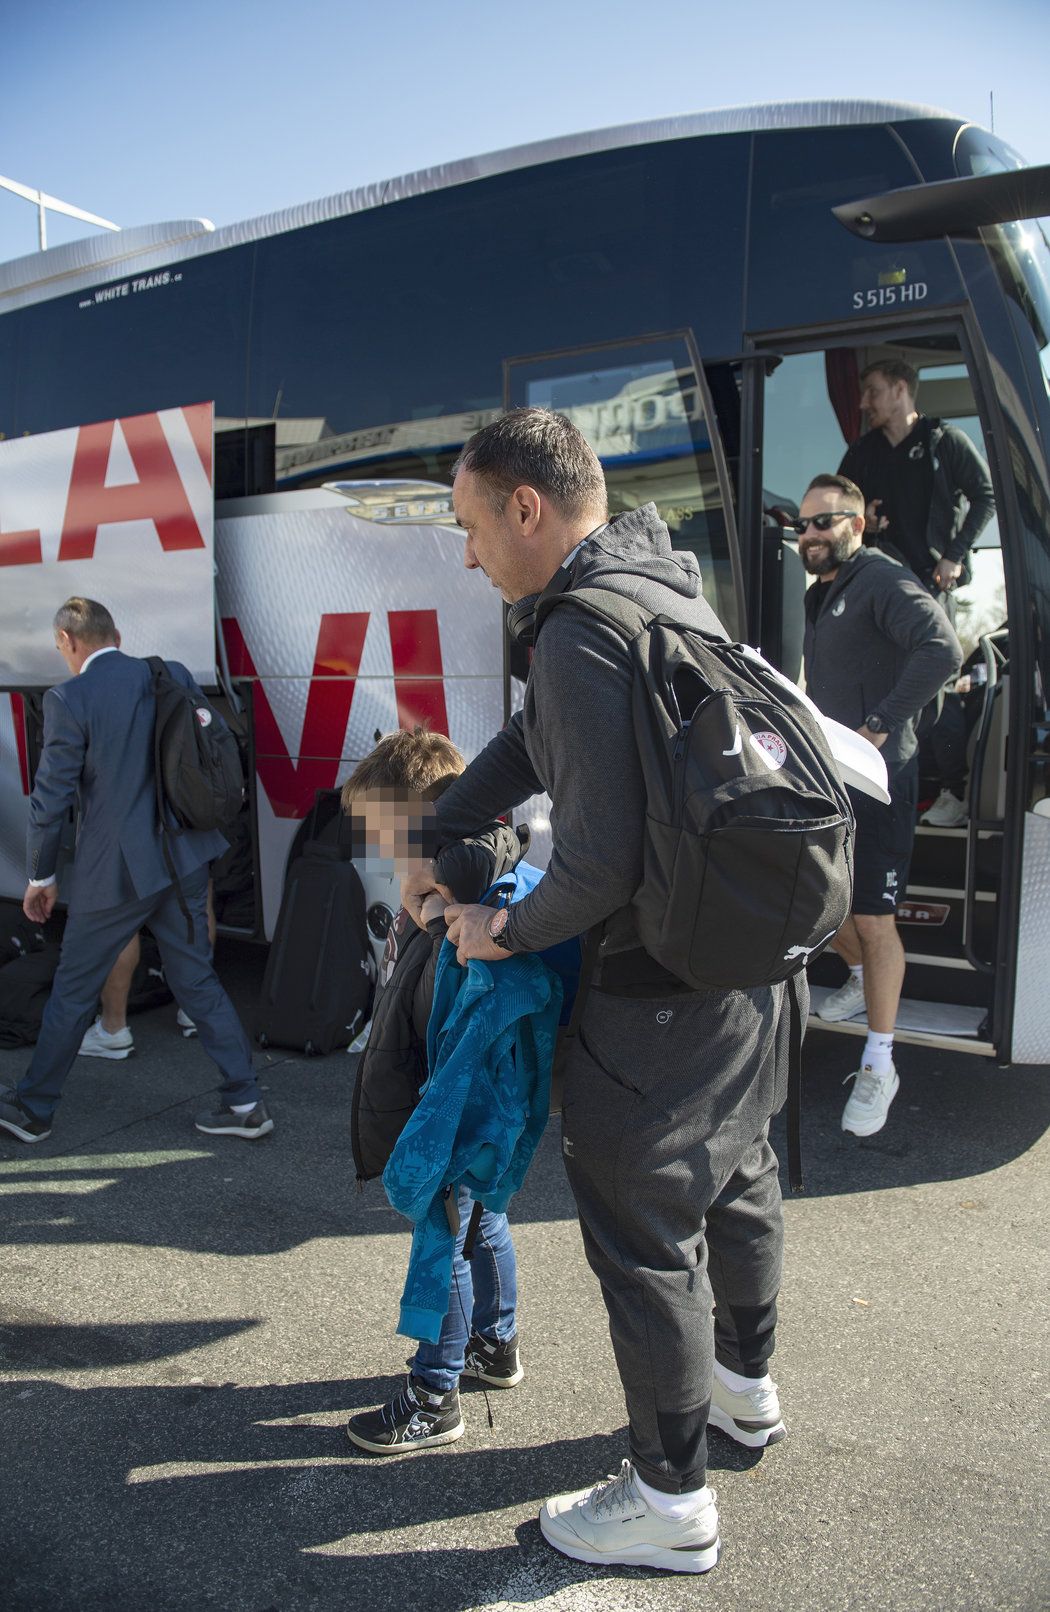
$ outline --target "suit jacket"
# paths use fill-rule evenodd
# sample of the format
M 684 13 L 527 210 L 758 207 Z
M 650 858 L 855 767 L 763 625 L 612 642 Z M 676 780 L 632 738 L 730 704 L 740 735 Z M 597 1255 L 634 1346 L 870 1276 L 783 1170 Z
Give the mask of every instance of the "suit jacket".
M 44 744 L 29 804 L 30 823 L 27 835 L 28 875 L 43 880 L 54 874 L 66 811 L 79 799 L 80 815 L 75 862 L 64 894 L 70 912 L 97 911 L 145 899 L 173 882 L 164 856 L 157 814 L 153 749 L 155 706 L 149 669 L 144 661 L 116 650 L 99 656 L 79 675 L 47 691 L 43 700 Z M 228 845 L 221 833 L 188 831 L 169 840 L 177 875 L 186 875 L 222 853 Z M 188 670 L 178 662 L 168 662 L 171 674 L 200 695 Z

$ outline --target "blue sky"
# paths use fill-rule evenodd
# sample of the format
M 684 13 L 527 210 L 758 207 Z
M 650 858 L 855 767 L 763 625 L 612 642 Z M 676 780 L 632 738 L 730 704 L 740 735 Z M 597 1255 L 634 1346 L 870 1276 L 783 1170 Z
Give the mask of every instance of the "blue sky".
M 0 113 L 0 173 L 126 225 L 203 216 L 220 225 L 443 161 L 572 131 L 750 102 L 851 96 L 932 104 L 987 125 L 993 92 L 996 130 L 1033 162 L 1050 162 L 1050 5 L 1044 0 L 881 1 L 871 5 L 745 0 L 635 0 L 527 0 L 516 5 L 466 0 L 427 5 L 412 0 L 299 0 L 169 0 L 164 7 L 126 0 L 8 0 L 4 15 L 4 69 Z M 36 250 L 36 218 L 32 207 L 0 191 L 0 261 Z M 52 245 L 92 231 L 52 214 L 48 226 Z

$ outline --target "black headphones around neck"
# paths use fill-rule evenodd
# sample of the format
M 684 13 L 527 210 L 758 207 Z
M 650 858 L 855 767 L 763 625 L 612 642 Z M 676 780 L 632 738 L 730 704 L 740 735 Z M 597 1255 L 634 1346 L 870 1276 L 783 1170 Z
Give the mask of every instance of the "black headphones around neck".
M 575 561 L 585 545 L 602 532 L 608 523 L 604 522 L 580 541 L 560 565 L 552 578 L 541 592 L 527 596 L 507 607 L 506 623 L 507 631 L 512 640 L 527 647 L 534 644 L 538 611 L 542 601 L 566 591 L 570 585 Z

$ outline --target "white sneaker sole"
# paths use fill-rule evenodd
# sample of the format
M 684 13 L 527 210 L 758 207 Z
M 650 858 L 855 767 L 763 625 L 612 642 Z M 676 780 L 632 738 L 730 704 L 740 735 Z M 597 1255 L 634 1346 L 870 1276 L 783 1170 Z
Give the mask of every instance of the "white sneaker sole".
M 26 1131 L 11 1121 L 0 1120 L 0 1133 L 7 1133 L 15 1137 L 24 1143 L 31 1145 L 45 1140 L 51 1133 L 50 1129 L 41 1134 L 34 1134 Z
M 87 1048 L 81 1046 L 78 1050 L 78 1056 L 84 1056 L 100 1058 L 110 1060 L 125 1060 L 135 1050 L 133 1045 L 121 1048 L 107 1048 L 99 1046 Z
M 836 1008 L 826 1003 L 816 1010 L 816 1017 L 825 1022 L 842 1022 L 858 1017 L 866 1011 L 866 1004 L 862 1001 L 859 1005 L 847 1011 Z
M 573 1532 L 559 1524 L 559 1519 L 552 1517 L 544 1506 L 539 1513 L 539 1524 L 544 1537 L 553 1548 L 573 1559 L 592 1564 L 604 1565 L 619 1564 L 650 1567 L 683 1573 L 701 1574 L 712 1570 L 717 1564 L 720 1552 L 720 1541 L 717 1535 L 712 1543 L 703 1547 L 668 1547 L 642 1542 L 632 1546 L 620 1544 L 616 1549 L 604 1552 L 586 1544 Z
M 460 1439 L 466 1430 L 462 1420 L 458 1427 L 422 1440 L 399 1443 L 394 1445 L 382 1444 L 368 1440 L 347 1426 L 346 1430 L 348 1438 L 355 1446 L 376 1454 L 390 1456 L 424 1453 L 428 1450 L 448 1445 Z
M 762 1448 L 781 1441 L 787 1436 L 787 1429 L 782 1419 L 770 1426 L 754 1429 L 743 1426 L 712 1403 L 708 1417 L 708 1424 L 717 1428 L 737 1443 L 749 1448 Z
M 484 1371 L 466 1364 L 462 1376 L 473 1381 L 478 1381 L 497 1389 L 508 1389 L 517 1386 L 524 1378 L 525 1373 L 520 1364 L 516 1372 L 510 1376 L 495 1376 L 487 1375 Z
M 885 1108 L 881 1115 L 871 1120 L 860 1120 L 848 1123 L 844 1113 L 842 1121 L 842 1131 L 860 1137 L 866 1137 L 878 1133 L 885 1125 L 891 1105 L 899 1089 L 899 1077 L 895 1074 L 892 1088 Z
M 247 1130 L 234 1125 L 206 1126 L 194 1121 L 195 1128 L 204 1134 L 213 1135 L 226 1135 L 233 1136 L 248 1140 L 254 1140 L 269 1134 L 274 1130 L 274 1123 L 272 1119 L 267 1119 L 261 1126 Z

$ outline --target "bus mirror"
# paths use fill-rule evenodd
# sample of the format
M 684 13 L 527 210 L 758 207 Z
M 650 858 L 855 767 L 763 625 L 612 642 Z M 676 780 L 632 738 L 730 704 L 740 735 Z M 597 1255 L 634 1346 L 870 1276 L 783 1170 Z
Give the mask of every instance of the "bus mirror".
M 878 242 L 903 242 L 947 236 L 975 236 L 981 228 L 1050 214 L 1050 164 L 907 187 L 833 207 L 834 216 L 853 234 Z

